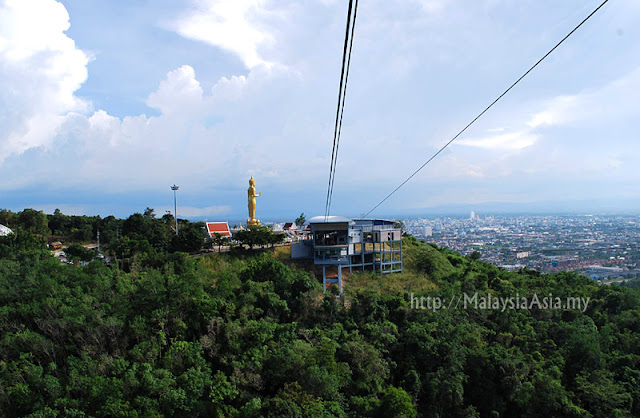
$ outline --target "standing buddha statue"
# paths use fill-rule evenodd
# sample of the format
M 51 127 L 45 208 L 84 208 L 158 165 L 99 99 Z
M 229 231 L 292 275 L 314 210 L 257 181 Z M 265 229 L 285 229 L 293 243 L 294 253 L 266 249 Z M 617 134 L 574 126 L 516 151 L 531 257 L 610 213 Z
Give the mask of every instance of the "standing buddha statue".
M 256 194 L 255 181 L 251 175 L 251 179 L 249 181 L 250 186 L 248 189 L 248 207 L 249 217 L 247 221 L 247 226 L 253 226 L 255 225 L 260 226 L 260 220 L 255 218 L 256 206 L 256 197 L 261 196 L 261 193 Z

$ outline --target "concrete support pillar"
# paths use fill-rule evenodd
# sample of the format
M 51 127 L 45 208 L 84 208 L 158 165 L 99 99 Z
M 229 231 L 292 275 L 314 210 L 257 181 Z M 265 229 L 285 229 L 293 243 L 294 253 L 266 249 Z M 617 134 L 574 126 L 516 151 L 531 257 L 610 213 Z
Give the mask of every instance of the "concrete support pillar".
M 400 271 L 403 271 L 403 252 L 402 248 L 403 242 L 402 243 L 402 238 L 401 236 L 400 245 Z
M 323 292 L 326 292 L 327 286 L 326 268 L 326 265 L 323 265 L 322 269 L 323 273 Z

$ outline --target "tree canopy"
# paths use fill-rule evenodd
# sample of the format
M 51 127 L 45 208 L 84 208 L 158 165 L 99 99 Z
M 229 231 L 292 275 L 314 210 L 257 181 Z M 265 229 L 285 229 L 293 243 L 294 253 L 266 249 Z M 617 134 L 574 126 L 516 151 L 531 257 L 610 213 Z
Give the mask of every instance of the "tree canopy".
M 180 244 L 162 219 L 141 215 L 119 222 L 122 230 L 109 246 L 120 262 L 109 265 L 95 260 L 82 267 L 62 264 L 49 253 L 40 226 L 15 229 L 17 233 L 0 239 L 0 417 L 29 416 L 220 416 L 230 417 L 293 416 L 446 417 L 515 416 L 640 417 L 640 290 L 600 285 L 575 273 L 564 272 L 546 275 L 526 270 L 512 272 L 408 237 L 404 239 L 405 273 L 382 275 L 356 273 L 345 277 L 345 293 L 340 297 L 324 291 L 315 273 L 278 260 L 281 249 L 210 254 L 196 259 L 171 248 Z M 530 294 L 590 297 L 587 310 L 517 310 L 443 309 L 436 311 L 411 308 L 412 287 L 393 287 L 398 283 L 423 283 L 421 296 L 483 292 L 499 297 Z
M 295 223 L 299 228 L 302 228 L 306 222 L 306 217 L 304 213 L 301 213 L 299 217 L 296 218 Z

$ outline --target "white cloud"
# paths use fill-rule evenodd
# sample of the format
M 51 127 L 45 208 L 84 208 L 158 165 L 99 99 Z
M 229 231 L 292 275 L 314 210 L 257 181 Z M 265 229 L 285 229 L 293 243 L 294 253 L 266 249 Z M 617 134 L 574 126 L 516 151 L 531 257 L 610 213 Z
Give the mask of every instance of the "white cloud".
M 120 118 L 99 109 L 89 116 L 71 111 L 60 119 L 54 132 L 49 132 L 49 142 L 56 146 L 12 157 L 10 163 L 33 167 L 29 172 L 11 170 L 13 165 L 3 167 L 4 189 L 16 189 L 63 175 L 65 185 L 72 187 L 99 183 L 102 191 L 110 192 L 125 189 L 145 189 L 173 181 L 180 181 L 194 188 L 227 186 L 230 180 L 240 182 L 244 188 L 244 177 L 250 172 L 265 178 L 279 179 L 282 167 L 307 166 L 306 160 L 293 160 L 281 150 L 299 140 L 297 133 L 283 133 L 284 120 L 294 118 L 284 111 L 275 117 L 267 111 L 274 92 L 284 95 L 295 93 L 291 88 L 287 70 L 279 66 L 257 66 L 246 76 L 222 78 L 205 94 L 192 67 L 185 65 L 167 73 L 166 77 L 148 97 L 146 104 L 161 111 L 158 116 L 139 115 Z M 296 131 L 307 126 L 297 124 Z M 266 132 L 255 131 L 259 125 Z
M 577 109 L 581 108 L 584 110 L 593 105 L 590 95 L 582 94 L 584 95 L 562 96 L 558 96 L 548 101 L 545 109 L 532 115 L 531 119 L 526 123 L 530 128 L 535 128 L 546 125 L 556 125 L 568 122 L 574 119 L 582 119 L 581 115 L 576 113 Z
M 298 2 L 294 0 L 194 0 L 190 9 L 178 16 L 171 29 L 186 38 L 203 42 L 176 42 L 193 49 L 158 63 L 162 75 L 150 76 L 156 85 L 135 94 L 158 113 L 126 116 L 116 103 L 96 111 L 73 94 L 86 78 L 87 57 L 65 33 L 70 21 L 63 6 L 54 1 L 0 1 L 0 82 L 3 92 L 0 103 L 0 160 L 7 157 L 0 169 L 4 190 L 36 185 L 95 188 L 106 192 L 167 189 L 174 181 L 186 190 L 204 190 L 202 208 L 193 208 L 194 217 L 228 203 L 210 191 L 237 192 L 243 208 L 248 174 L 256 175 L 259 189 L 277 186 L 293 195 L 301 190 L 313 198 L 326 184 L 341 59 L 346 3 L 333 0 Z M 464 5 L 434 0 L 374 0 L 360 4 L 337 172 L 336 193 L 346 193 L 345 207 L 393 189 L 461 127 L 530 57 L 554 33 L 525 30 L 522 24 L 547 22 L 547 15 L 530 16 L 527 7 L 496 7 L 483 15 L 483 2 Z M 630 158 L 638 147 L 633 144 L 629 129 L 640 108 L 638 70 L 609 84 L 613 73 L 600 69 L 600 77 L 560 81 L 551 86 L 530 79 L 496 108 L 463 137 L 412 180 L 410 191 L 425 190 L 425 200 L 444 184 L 453 190 L 484 181 L 487 197 L 491 195 L 490 181 L 515 182 L 524 178 L 548 178 L 590 170 L 593 176 L 629 174 Z M 208 44 L 237 56 L 249 70 L 238 72 L 237 65 L 219 59 Z M 546 64 L 554 78 L 565 75 L 550 59 Z M 564 48 L 584 71 L 578 53 L 568 43 Z M 86 89 L 106 104 L 108 93 L 95 93 L 95 83 Z M 99 87 L 105 90 L 118 81 L 115 76 Z M 603 137 L 612 150 L 598 144 Z M 145 39 L 153 51 L 159 46 Z M 560 11 L 551 26 L 559 25 Z M 628 128 L 616 130 L 618 121 Z M 545 76 L 542 66 L 536 77 Z M 510 14 L 516 8 L 524 13 Z
M 640 90 L 640 67 L 628 74 L 597 88 L 589 89 L 574 95 L 560 95 L 534 105 L 538 110 L 530 112 L 531 104 L 524 105 L 519 117 L 521 121 L 519 129 L 509 133 L 505 128 L 498 128 L 488 129 L 487 132 L 499 134 L 473 138 L 462 138 L 455 144 L 501 151 L 516 150 L 532 146 L 544 135 L 552 134 L 553 130 L 565 126 L 583 127 L 588 126 L 604 126 L 619 120 L 636 116 L 640 116 L 640 96 L 635 93 Z M 617 164 L 606 164 L 606 166 L 620 166 Z
M 193 9 L 174 23 L 176 31 L 181 35 L 187 38 L 208 43 L 235 54 L 241 59 L 247 68 L 252 68 L 261 64 L 270 64 L 258 52 L 260 47 L 274 42 L 274 38 L 272 34 L 257 24 L 258 18 L 266 13 L 264 0 L 197 0 Z
M 223 77 L 219 79 L 212 89 L 212 95 L 221 100 L 236 100 L 240 98 L 244 92 L 248 82 L 247 77 L 242 75 L 238 76 L 233 75 L 230 79 Z
M 636 115 L 640 115 L 640 95 L 636 93 L 640 90 L 640 66 L 632 71 L 600 87 L 587 89 L 577 94 L 571 95 L 560 95 L 544 102 L 542 110 L 533 114 L 527 124 L 530 128 L 536 128 L 544 126 L 576 125 L 609 123 Z
M 458 141 L 458 145 L 463 145 L 496 150 L 517 150 L 531 146 L 536 142 L 537 138 L 534 134 L 525 131 L 523 132 L 515 132 L 478 138 L 474 138 L 462 139 Z
M 4 114 L 0 119 L 0 163 L 10 155 L 21 153 L 30 148 L 49 145 L 56 131 L 62 125 L 65 116 L 71 112 L 85 112 L 90 105 L 73 94 L 87 78 L 88 55 L 75 47 L 75 42 L 63 33 L 69 28 L 69 17 L 63 5 L 53 0 L 6 0 L 0 4 L 0 91 L 0 108 Z
M 147 105 L 161 111 L 163 115 L 179 114 L 184 112 L 188 112 L 192 118 L 192 113 L 202 102 L 203 91 L 195 76 L 195 72 L 191 66 L 183 65 L 183 66 L 168 73 L 167 78 L 160 83 L 158 90 L 152 93 L 147 100 Z

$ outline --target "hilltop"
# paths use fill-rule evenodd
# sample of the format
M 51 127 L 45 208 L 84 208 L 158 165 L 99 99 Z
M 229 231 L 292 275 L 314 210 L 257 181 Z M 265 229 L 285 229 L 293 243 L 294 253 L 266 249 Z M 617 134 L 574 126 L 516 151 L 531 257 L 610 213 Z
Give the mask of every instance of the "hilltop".
M 640 416 L 639 361 L 640 293 L 633 289 L 599 285 L 574 273 L 542 275 L 532 271 L 508 272 L 473 258 L 405 237 L 405 273 L 383 275 L 356 273 L 345 277 L 345 293 L 340 297 L 332 290 L 325 294 L 311 266 L 288 260 L 285 248 L 212 254 L 194 259 L 183 253 L 137 253 L 125 270 L 96 260 L 83 267 L 63 265 L 46 251 L 41 240 L 27 232 L 0 239 L 0 416 L 172 416 L 180 414 L 191 416 L 466 416 Z M 500 297 L 536 294 L 590 298 L 587 309 L 416 309 L 414 297 L 448 298 L 465 292 Z

